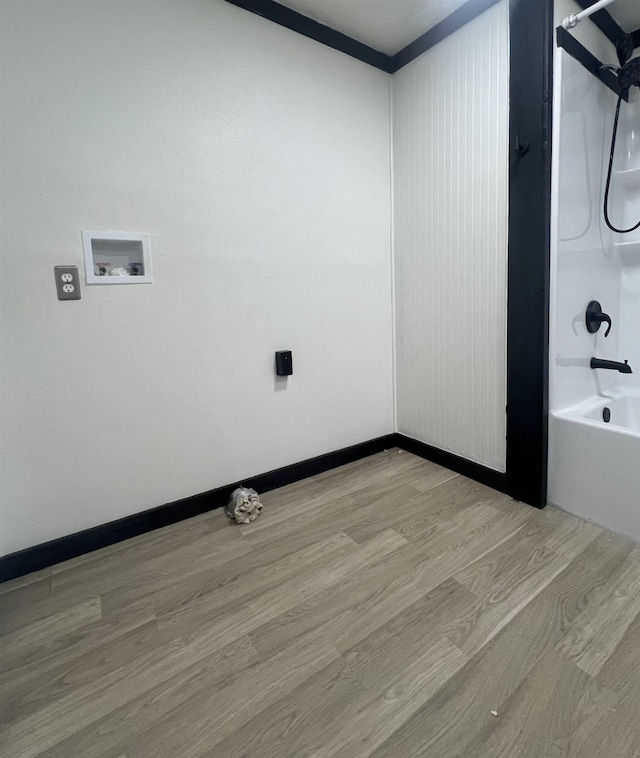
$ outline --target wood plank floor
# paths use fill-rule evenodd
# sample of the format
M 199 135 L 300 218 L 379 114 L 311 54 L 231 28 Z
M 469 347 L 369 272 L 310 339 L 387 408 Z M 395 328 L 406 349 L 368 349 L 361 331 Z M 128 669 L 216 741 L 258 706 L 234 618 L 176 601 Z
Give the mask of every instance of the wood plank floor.
M 392 758 L 433 757 L 636 758 L 640 755 L 640 545 L 549 507 L 540 512 L 406 452 L 391 450 L 264 495 L 265 511 L 255 524 L 239 527 L 216 511 L 0 585 L 0 754 L 6 758 L 158 758 L 328 756 Z

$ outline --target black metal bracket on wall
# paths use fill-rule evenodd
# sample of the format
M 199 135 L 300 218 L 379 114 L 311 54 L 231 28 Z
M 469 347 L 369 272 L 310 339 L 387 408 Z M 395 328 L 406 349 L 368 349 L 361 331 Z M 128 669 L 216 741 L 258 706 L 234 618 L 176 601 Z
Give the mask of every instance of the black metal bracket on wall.
M 614 19 L 605 7 L 590 16 L 589 20 L 596 25 L 605 36 L 615 45 L 624 31 Z M 633 38 L 635 48 L 640 47 L 640 29 L 631 32 Z M 594 4 L 595 0 L 577 0 L 578 3 L 584 10 Z
M 590 15 L 589 20 L 599 28 L 615 46 L 617 41 L 624 32 L 606 8 Z M 577 0 L 577 3 L 584 9 L 591 7 L 596 0 Z
M 556 39 L 558 47 L 562 48 L 592 74 L 602 82 L 617 95 L 622 95 L 624 100 L 628 100 L 628 91 L 622 91 L 619 86 L 616 74 L 610 68 L 605 68 L 603 63 L 597 58 L 562 26 L 556 28 Z

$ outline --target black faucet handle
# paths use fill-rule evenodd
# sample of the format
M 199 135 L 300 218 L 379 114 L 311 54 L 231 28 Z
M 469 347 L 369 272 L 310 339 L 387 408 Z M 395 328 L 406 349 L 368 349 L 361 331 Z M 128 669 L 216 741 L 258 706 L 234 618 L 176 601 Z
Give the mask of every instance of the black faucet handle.
M 586 310 L 585 319 L 586 327 L 588 332 L 593 334 L 599 331 L 600 327 L 603 322 L 609 324 L 605 332 L 605 339 L 609 334 L 612 327 L 612 322 L 610 316 L 602 311 L 602 307 L 598 301 L 593 300 L 588 305 Z

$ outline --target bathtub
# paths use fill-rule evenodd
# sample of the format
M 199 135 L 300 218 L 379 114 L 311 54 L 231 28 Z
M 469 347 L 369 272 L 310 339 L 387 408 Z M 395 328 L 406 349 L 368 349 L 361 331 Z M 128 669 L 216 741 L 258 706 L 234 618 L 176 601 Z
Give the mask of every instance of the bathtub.
M 550 412 L 549 421 L 549 478 L 548 501 L 560 508 L 619 532 L 640 540 L 640 394 L 619 394 L 611 397 L 595 396 L 563 410 Z

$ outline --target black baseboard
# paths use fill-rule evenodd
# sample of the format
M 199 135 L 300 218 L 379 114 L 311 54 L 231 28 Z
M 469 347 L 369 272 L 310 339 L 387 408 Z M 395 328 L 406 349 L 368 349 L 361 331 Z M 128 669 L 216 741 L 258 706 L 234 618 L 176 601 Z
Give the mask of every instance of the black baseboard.
M 490 487 L 501 492 L 506 492 L 506 474 L 497 471 L 428 444 L 401 434 L 396 434 L 395 446 L 399 447 L 409 452 L 431 461 Z
M 293 483 L 394 447 L 398 447 L 503 492 L 506 486 L 506 478 L 504 474 L 401 434 L 394 433 L 306 460 L 155 508 L 35 546 L 0 558 L 0 583 L 81 555 L 224 506 L 233 490 L 242 483 L 262 493 Z
M 227 502 L 230 494 L 240 484 L 265 492 L 318 474 L 336 467 L 367 457 L 396 445 L 396 435 L 391 434 L 309 459 L 174 502 L 19 551 L 0 558 L 0 582 L 21 576 L 98 549 L 224 506 Z

